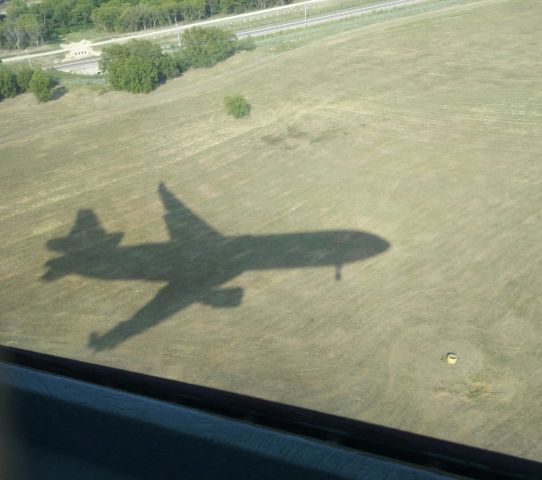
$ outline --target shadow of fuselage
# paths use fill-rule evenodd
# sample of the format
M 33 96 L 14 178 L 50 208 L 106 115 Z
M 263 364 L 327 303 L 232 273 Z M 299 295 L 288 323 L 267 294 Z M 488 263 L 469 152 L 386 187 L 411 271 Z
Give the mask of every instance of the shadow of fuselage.
M 119 246 L 123 233 L 106 233 L 92 210 L 80 210 L 73 228 L 67 237 L 52 239 L 46 243 L 50 250 L 62 252 L 63 256 L 49 260 L 46 265 L 48 269 L 42 278 L 51 281 L 68 274 L 74 274 L 108 280 L 144 280 L 167 283 L 154 298 L 130 319 L 121 323 L 103 335 L 92 334 L 88 345 L 95 350 L 110 348 L 158 323 L 174 313 L 194 303 L 201 303 L 220 308 L 234 307 L 241 304 L 243 292 L 241 288 L 220 289 L 220 286 L 249 270 L 258 270 L 334 266 L 339 280 L 342 266 L 374 256 L 388 249 L 389 243 L 375 235 L 357 231 L 344 230 L 253 236 L 223 236 L 198 217 L 168 191 L 164 184 L 160 184 L 159 191 L 166 212 L 165 219 L 171 241 L 132 246 Z

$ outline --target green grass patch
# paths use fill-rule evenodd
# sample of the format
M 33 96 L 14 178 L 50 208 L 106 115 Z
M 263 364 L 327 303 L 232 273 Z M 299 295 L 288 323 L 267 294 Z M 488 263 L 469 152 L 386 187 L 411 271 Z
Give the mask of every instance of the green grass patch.
M 390 9 L 373 12 L 318 25 L 313 25 L 307 28 L 303 27 L 261 37 L 257 37 L 257 43 L 262 46 L 271 45 L 279 51 L 287 51 L 313 41 L 319 40 L 335 34 L 345 32 L 363 27 L 367 27 L 388 21 L 426 13 L 435 12 L 447 7 L 459 6 L 465 4 L 472 4 L 481 0 L 429 0 L 418 4 L 398 6 Z
M 107 40 L 113 37 L 110 32 L 102 32 L 94 28 L 83 27 L 75 31 L 62 35 L 59 43 L 69 43 L 78 42 L 83 40 L 96 41 L 100 41 Z

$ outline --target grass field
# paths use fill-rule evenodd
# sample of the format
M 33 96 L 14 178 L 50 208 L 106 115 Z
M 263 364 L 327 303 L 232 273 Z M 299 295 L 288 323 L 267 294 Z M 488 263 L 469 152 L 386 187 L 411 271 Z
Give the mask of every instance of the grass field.
M 289 33 L 208 70 L 191 71 L 148 95 L 135 96 L 113 92 L 101 95 L 80 88 L 42 106 L 28 95 L 0 102 L 1 201 L 0 206 L 0 343 L 126 368 L 253 395 L 527 457 L 542 460 L 542 349 L 541 153 L 542 148 L 541 3 L 537 0 L 438 1 L 440 8 L 387 17 L 371 25 Z M 141 280 L 112 281 L 71 274 L 45 283 L 46 261 L 61 255 L 47 248 L 47 241 L 68 235 L 79 209 L 92 209 L 108 232 L 124 232 L 121 246 L 166 242 L 168 237 L 159 182 L 223 235 L 263 235 L 345 229 L 366 232 L 389 242 L 387 251 L 345 266 L 338 282 L 333 267 L 251 270 L 231 279 L 222 288 L 245 290 L 238 308 L 217 308 L 197 302 L 105 351 L 89 349 L 89 334 L 105 335 L 148 303 L 166 283 Z M 223 112 L 224 95 L 241 92 L 253 106 L 250 117 L 236 122 Z M 96 269 L 113 274 L 124 267 L 108 255 L 96 260 Z M 450 367 L 441 358 L 448 352 L 458 353 L 458 363 Z M 170 268 L 173 256 L 157 260 L 157 270 Z M 194 263 L 201 261 L 194 247 Z

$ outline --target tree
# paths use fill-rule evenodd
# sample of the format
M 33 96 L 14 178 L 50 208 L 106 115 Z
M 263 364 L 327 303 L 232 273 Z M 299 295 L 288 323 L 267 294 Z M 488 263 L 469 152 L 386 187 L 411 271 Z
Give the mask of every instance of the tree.
M 17 86 L 15 74 L 5 66 L 0 66 L 0 100 L 4 98 L 13 97 L 17 95 Z
M 10 47 L 19 50 L 25 47 L 30 43 L 31 43 L 38 47 L 43 38 L 43 27 L 40 21 L 36 15 L 32 13 L 23 13 L 15 18 L 14 20 L 8 20 L 0 23 L 0 33 Z
M 221 13 L 221 4 L 220 0 L 206 0 L 206 14 L 210 16 L 216 15 Z
M 9 21 L 2 22 L 2 34 L 11 48 L 15 48 L 19 50 L 25 46 L 28 39 L 28 36 L 24 24 L 24 17 L 22 23 L 18 17 L 15 21 Z
M 181 41 L 183 49 L 192 66 L 196 68 L 201 67 L 210 67 L 234 54 L 236 43 L 234 35 L 230 33 L 214 27 L 209 28 L 195 27 L 183 32 Z
M 43 38 L 43 27 L 38 18 L 34 14 L 28 13 L 22 15 L 17 19 L 17 23 L 23 28 L 26 34 L 28 41 L 38 47 Z
M 142 24 L 140 13 L 139 9 L 135 6 L 133 7 L 129 7 L 124 10 L 118 19 L 117 23 L 114 27 L 119 28 L 124 31 L 134 31 L 139 30 Z
M 122 15 L 124 8 L 122 7 L 114 5 L 104 4 L 98 8 L 94 9 L 91 15 L 91 19 L 97 28 L 106 32 L 113 31 L 117 28 L 118 24 L 118 18 Z
M 144 28 L 151 28 L 149 27 L 155 28 L 159 23 L 162 17 L 162 13 L 160 9 L 157 5 L 152 5 L 141 3 L 138 6 L 141 12 L 141 15 L 144 20 Z
M 206 0 L 183 0 L 181 3 L 181 8 L 183 16 L 186 21 L 191 22 L 200 19 L 205 18 L 207 9 L 206 4 Z
M 24 1 L 20 0 L 13 0 L 9 5 L 6 10 L 6 15 L 9 20 L 14 20 L 20 16 L 28 12 L 28 6 Z
M 124 45 L 115 45 L 103 49 L 100 64 L 102 72 L 108 74 L 109 82 L 114 89 L 128 91 L 134 93 L 147 93 L 154 89 L 165 76 L 162 72 L 164 57 L 160 47 L 148 41 L 141 41 L 133 40 Z
M 190 22 L 222 13 L 239 13 L 260 8 L 290 3 L 290 0 L 43 0 L 29 3 L 25 0 L 11 0 L 7 9 L 7 17 L 3 22 L 0 14 L 0 41 L 2 45 L 8 45 L 12 48 L 22 49 L 29 45 L 38 45 L 45 40 L 58 40 L 57 36 L 74 31 L 81 26 L 87 26 L 93 23 L 101 31 L 134 31 L 146 28 L 155 28 L 160 25 L 174 24 L 182 20 Z
M 126 57 L 112 64 L 109 70 L 109 81 L 113 88 L 120 90 L 124 90 L 133 93 L 148 93 L 154 89 L 159 84 L 159 70 L 147 59 L 140 57 Z
M 34 70 L 32 77 L 29 83 L 29 90 L 34 93 L 39 102 L 46 102 L 52 98 L 53 90 L 55 83 L 53 78 L 46 72 L 40 69 L 36 69 L 38 70 Z
M 74 25 L 87 25 L 91 23 L 91 15 L 96 6 L 92 0 L 78 0 L 74 6 L 72 10 L 72 21 Z
M 241 118 L 246 116 L 250 113 L 251 107 L 247 101 L 242 95 L 237 94 L 224 97 L 224 104 L 226 112 L 231 115 L 235 118 Z
M 241 13 L 243 12 L 243 8 L 240 0 L 221 0 L 220 2 L 221 12 L 230 14 L 231 13 Z
M 182 5 L 179 3 L 172 0 L 167 0 L 161 4 L 160 9 L 161 7 L 162 16 L 166 22 L 171 23 L 169 24 L 174 24 L 182 19 Z
M 43 28 L 43 36 L 46 37 L 52 36 L 54 33 L 54 28 L 52 20 L 53 12 L 54 8 L 50 0 L 44 0 L 40 3 L 34 3 L 30 8 L 31 12 L 35 14 Z

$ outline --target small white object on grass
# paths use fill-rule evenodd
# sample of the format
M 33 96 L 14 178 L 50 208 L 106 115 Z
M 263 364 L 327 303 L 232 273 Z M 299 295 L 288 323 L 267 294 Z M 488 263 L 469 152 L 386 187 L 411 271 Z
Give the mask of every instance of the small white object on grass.
M 458 356 L 454 353 L 451 352 L 446 355 L 446 362 L 451 365 L 455 364 L 457 362 L 458 358 Z

